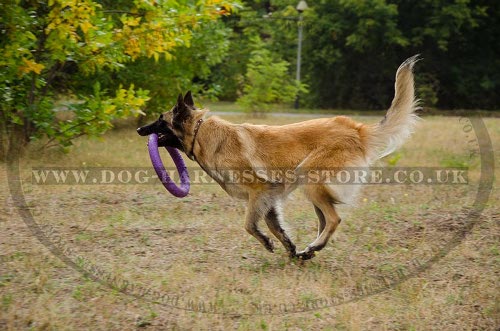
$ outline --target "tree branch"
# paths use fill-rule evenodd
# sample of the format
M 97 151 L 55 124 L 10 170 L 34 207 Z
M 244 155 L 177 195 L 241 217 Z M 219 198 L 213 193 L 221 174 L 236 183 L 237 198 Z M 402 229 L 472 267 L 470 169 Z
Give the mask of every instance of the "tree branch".
M 53 80 L 55 79 L 57 72 L 62 71 L 66 62 L 61 63 L 59 61 L 51 67 L 49 71 L 47 79 L 45 85 L 41 91 L 40 93 L 40 97 L 42 98 L 46 95 Z
M 99 118 L 95 117 L 90 120 L 76 124 L 67 128 L 67 129 L 63 131 L 59 131 L 58 134 L 63 134 L 68 131 L 75 128 L 92 122 L 98 119 Z M 41 150 L 52 147 L 54 146 L 49 144 L 55 141 L 57 137 L 52 137 L 39 149 Z M 73 137 L 69 138 L 63 141 L 69 141 L 73 139 L 75 139 L 85 134 L 83 133 L 79 133 L 79 134 Z M 54 145 L 58 145 L 61 143 L 57 143 Z

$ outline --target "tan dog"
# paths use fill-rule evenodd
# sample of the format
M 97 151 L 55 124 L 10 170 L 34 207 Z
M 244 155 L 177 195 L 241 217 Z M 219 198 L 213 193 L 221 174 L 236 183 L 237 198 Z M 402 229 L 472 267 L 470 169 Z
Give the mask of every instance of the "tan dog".
M 315 185 L 302 185 L 307 199 L 311 201 L 318 217 L 318 234 L 316 239 L 301 252 L 296 252 L 296 248 L 283 228 L 281 204 L 288 194 L 299 185 L 297 179 L 312 169 L 346 169 L 350 167 L 366 167 L 379 158 L 390 153 L 400 146 L 410 134 L 417 119 L 415 114 L 416 106 L 412 68 L 418 60 L 418 56 L 414 56 L 402 63 L 396 73 L 395 96 L 385 118 L 379 123 L 372 125 L 362 124 L 344 116 L 316 119 L 288 125 L 278 126 L 234 124 L 214 116 L 206 118 L 208 110 L 195 108 L 190 91 L 183 99 L 181 94 L 172 110 L 160 116 L 159 120 L 138 130 L 139 134 L 146 135 L 155 132 L 160 134 L 160 144 L 178 147 L 194 160 L 230 195 L 248 201 L 245 219 L 245 229 L 256 238 L 270 251 L 274 250 L 273 242 L 259 230 L 257 223 L 263 217 L 272 234 L 281 242 L 292 257 L 308 259 L 325 246 L 341 220 L 335 209 L 335 204 L 349 201 L 354 191 L 325 182 L 325 178 L 316 178 Z M 277 170 L 286 175 L 277 179 L 269 176 L 270 170 Z

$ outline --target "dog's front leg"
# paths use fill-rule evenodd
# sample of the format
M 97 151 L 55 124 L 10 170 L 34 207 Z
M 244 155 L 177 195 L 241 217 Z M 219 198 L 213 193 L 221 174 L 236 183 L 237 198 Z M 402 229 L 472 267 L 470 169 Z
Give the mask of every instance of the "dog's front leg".
M 281 242 L 288 252 L 291 258 L 296 256 L 296 247 L 289 237 L 286 232 L 281 225 L 283 221 L 283 217 L 281 213 L 278 205 L 276 204 L 266 213 L 265 220 L 267 225 L 269 229 L 277 239 Z
M 274 245 L 270 238 L 269 238 L 260 231 L 258 227 L 258 221 L 262 218 L 262 214 L 264 207 L 262 201 L 255 197 L 250 197 L 247 207 L 245 219 L 245 227 L 246 231 L 260 241 L 269 252 L 274 252 Z

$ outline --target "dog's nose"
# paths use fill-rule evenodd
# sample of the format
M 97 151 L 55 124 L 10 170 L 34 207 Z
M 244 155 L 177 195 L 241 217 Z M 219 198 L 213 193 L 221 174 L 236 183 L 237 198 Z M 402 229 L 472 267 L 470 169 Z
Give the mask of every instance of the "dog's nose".
M 155 128 L 154 124 L 149 124 L 151 125 L 148 125 L 137 128 L 137 133 L 141 136 L 145 136 L 149 135 L 154 132 L 155 132 Z

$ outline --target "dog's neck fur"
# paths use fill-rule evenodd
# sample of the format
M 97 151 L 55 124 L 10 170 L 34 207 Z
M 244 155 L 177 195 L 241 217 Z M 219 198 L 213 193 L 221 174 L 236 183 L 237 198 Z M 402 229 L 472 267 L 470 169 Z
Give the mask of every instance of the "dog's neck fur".
M 237 134 L 233 128 L 232 129 L 233 124 L 216 116 L 211 116 L 203 120 L 203 125 L 200 125 L 198 130 L 197 139 L 193 140 L 193 148 L 191 153 L 197 156 L 196 161 L 203 167 L 212 165 L 202 164 L 207 155 L 211 155 L 218 154 L 222 149 L 230 147 L 236 143 L 237 138 Z M 206 141 L 211 141 L 210 145 L 204 143 Z M 209 134 L 211 139 L 204 138 Z M 207 126 L 211 130 L 206 130 Z
M 181 140 L 185 153 L 191 160 L 196 161 L 196 154 L 195 149 L 197 145 L 197 138 L 201 125 L 204 121 L 205 114 L 209 111 L 205 109 L 201 109 L 196 111 L 197 112 L 192 113 L 193 119 L 189 122 L 193 123 L 189 127 L 185 128 L 185 132 L 184 136 Z
M 193 132 L 193 137 L 191 145 L 191 150 L 187 153 L 186 154 L 191 160 L 196 161 L 196 157 L 194 153 L 194 147 L 196 140 L 198 132 L 204 120 L 203 117 L 200 117 L 196 122 Z

